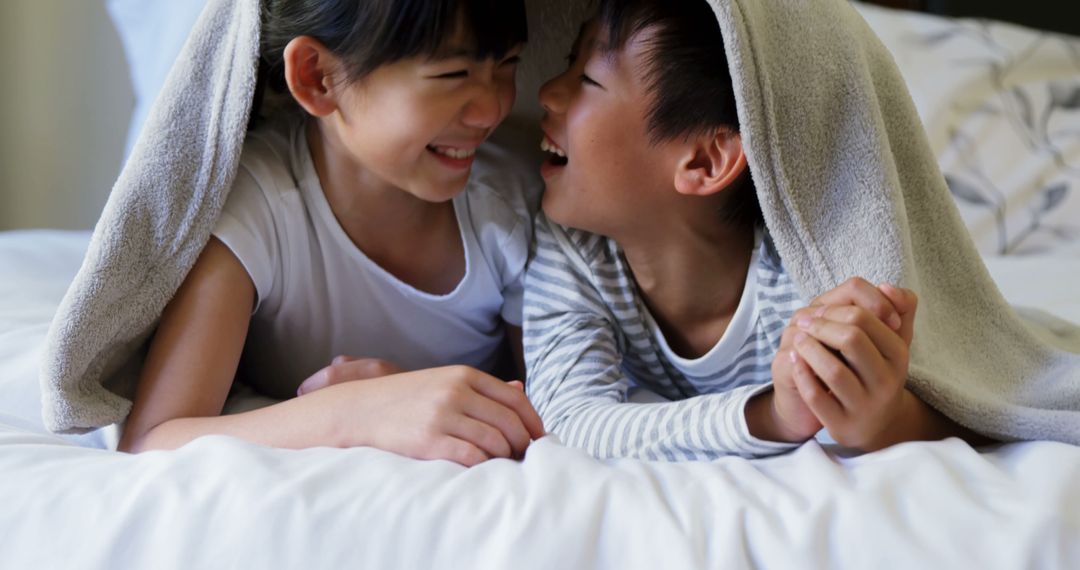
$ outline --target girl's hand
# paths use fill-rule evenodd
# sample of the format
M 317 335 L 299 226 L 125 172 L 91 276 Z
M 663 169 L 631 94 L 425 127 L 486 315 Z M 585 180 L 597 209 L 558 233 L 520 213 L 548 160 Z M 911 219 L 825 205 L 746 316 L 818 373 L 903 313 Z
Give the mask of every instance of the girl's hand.
M 912 291 L 884 285 L 878 290 L 896 310 L 899 322 L 883 320 L 880 311 L 872 311 L 860 305 L 843 305 L 823 304 L 798 313 L 792 321 L 798 330 L 792 338 L 796 357 L 792 367 L 792 373 L 799 396 L 840 445 L 866 451 L 878 449 L 891 443 L 890 437 L 911 409 L 911 398 L 905 388 L 917 298 Z
M 446 459 L 469 467 L 495 457 L 521 458 L 532 440 L 545 435 L 541 419 L 525 395 L 521 382 L 508 383 L 470 367 L 452 366 L 341 383 L 310 393 L 302 398 L 325 398 L 329 413 L 334 414 L 334 431 L 340 435 L 343 447 L 370 446 L 419 459 Z
M 357 380 L 365 380 L 400 373 L 406 371 L 392 362 L 375 358 L 359 358 L 343 355 L 339 355 L 333 359 L 330 365 L 313 374 L 301 383 L 297 391 L 297 396 L 340 383 Z

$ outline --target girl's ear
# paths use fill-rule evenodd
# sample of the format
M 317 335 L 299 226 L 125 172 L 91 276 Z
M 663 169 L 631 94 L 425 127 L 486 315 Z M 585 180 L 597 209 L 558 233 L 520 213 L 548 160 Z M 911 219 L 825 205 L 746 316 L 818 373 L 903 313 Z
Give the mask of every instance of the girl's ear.
M 337 110 L 338 106 L 333 74 L 338 65 L 337 59 L 320 41 L 308 36 L 300 36 L 290 41 L 284 51 L 285 79 L 292 96 L 305 111 L 314 117 L 325 117 Z
M 726 129 L 719 129 L 715 134 L 689 139 L 682 156 L 677 163 L 674 182 L 676 191 L 685 195 L 706 196 L 715 194 L 723 190 L 735 182 L 747 167 L 746 157 L 739 133 Z

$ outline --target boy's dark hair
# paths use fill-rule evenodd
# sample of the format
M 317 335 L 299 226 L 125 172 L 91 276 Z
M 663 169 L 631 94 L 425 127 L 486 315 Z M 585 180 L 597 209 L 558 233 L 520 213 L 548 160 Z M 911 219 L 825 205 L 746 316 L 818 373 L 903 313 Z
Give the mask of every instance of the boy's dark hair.
M 350 82 L 361 79 L 380 66 L 414 56 L 434 54 L 453 31 L 461 14 L 467 31 L 472 34 L 474 55 L 478 59 L 501 58 L 516 45 L 528 40 L 524 0 L 262 0 L 262 70 L 270 87 L 280 92 L 286 91 L 283 56 L 286 45 L 297 36 L 312 36 L 343 60 Z
M 597 18 L 608 34 L 607 42 L 611 50 L 620 50 L 635 34 L 649 28 L 654 34 L 646 48 L 646 81 L 653 99 L 648 118 L 649 136 L 654 143 L 672 139 L 713 133 L 721 129 L 740 132 L 734 92 L 722 36 L 717 18 L 706 0 L 600 0 Z M 760 226 L 764 223 L 748 167 L 735 183 L 722 215 L 729 222 Z

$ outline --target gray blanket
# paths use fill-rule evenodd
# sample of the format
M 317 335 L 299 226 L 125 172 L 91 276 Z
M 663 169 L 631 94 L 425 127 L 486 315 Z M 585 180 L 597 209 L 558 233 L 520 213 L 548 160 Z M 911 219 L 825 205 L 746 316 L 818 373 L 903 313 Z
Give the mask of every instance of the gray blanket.
M 1080 444 L 1080 329 L 1041 314 L 1023 318 L 1005 303 L 982 263 L 951 200 L 902 79 L 890 55 L 846 0 L 711 0 L 724 34 L 749 162 L 768 226 L 789 271 L 806 296 L 815 296 L 854 276 L 912 287 L 920 297 L 909 384 L 924 400 L 965 426 L 1002 440 L 1047 439 Z M 178 62 L 95 231 L 89 254 L 51 328 L 42 376 L 45 420 L 55 432 L 81 432 L 125 419 L 145 344 L 160 314 L 205 245 L 235 174 L 255 82 L 258 39 L 258 0 L 212 0 Z M 559 12 L 563 2 L 544 2 L 540 18 Z M 566 50 L 571 38 L 549 49 Z

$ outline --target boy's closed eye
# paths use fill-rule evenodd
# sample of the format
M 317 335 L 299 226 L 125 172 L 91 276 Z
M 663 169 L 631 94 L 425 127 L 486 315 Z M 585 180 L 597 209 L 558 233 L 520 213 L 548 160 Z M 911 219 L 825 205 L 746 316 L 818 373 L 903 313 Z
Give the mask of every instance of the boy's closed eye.
M 585 73 L 578 75 L 578 79 L 587 85 L 591 85 L 597 87 L 603 87 L 601 84 Z M 567 67 L 572 68 L 577 62 L 579 55 L 576 51 L 566 55 Z
M 459 79 L 464 78 L 468 76 L 468 71 L 463 69 L 445 73 L 435 75 L 430 78 L 434 79 Z

